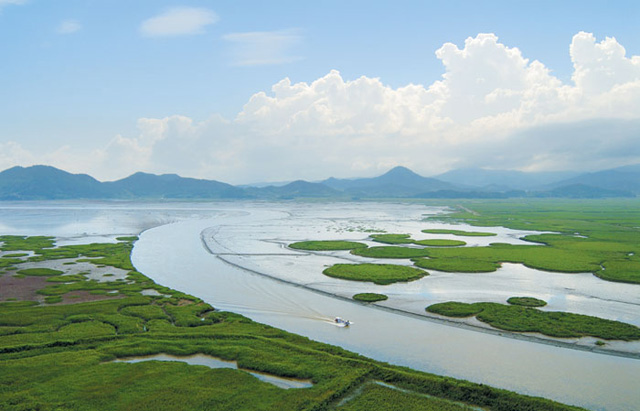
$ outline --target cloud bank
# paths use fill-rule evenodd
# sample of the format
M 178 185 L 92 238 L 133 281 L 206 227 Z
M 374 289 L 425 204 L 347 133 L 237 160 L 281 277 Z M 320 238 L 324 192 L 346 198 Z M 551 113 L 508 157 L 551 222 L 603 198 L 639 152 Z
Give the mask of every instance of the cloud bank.
M 139 169 L 154 172 L 177 172 L 183 175 L 218 179 L 235 183 L 257 181 L 375 175 L 395 165 L 406 165 L 425 175 L 435 174 L 451 168 L 472 166 L 528 170 L 578 170 L 606 168 L 640 161 L 640 56 L 627 57 L 624 48 L 612 37 L 598 42 L 592 34 L 581 32 L 574 36 L 570 48 L 570 56 L 574 69 L 571 84 L 563 84 L 543 63 L 525 57 L 518 48 L 505 46 L 495 34 L 481 34 L 466 39 L 462 47 L 446 42 L 435 54 L 445 67 L 442 78 L 429 85 L 411 84 L 397 88 L 388 87 L 380 79 L 363 77 L 347 81 L 335 70 L 311 82 L 292 83 L 287 77 L 271 87 L 271 91 L 255 93 L 234 119 L 226 119 L 216 115 L 202 122 L 183 116 L 139 119 L 137 136 L 119 136 L 92 154 L 94 166 L 80 169 L 104 178 L 118 178 Z

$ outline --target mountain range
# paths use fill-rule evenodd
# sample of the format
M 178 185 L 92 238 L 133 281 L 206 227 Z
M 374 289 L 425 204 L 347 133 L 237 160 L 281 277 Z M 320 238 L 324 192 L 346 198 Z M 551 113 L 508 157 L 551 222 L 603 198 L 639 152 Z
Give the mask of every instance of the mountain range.
M 634 197 L 640 194 L 640 164 L 589 173 L 528 173 L 504 170 L 462 169 L 454 170 L 435 177 L 423 177 L 404 167 L 396 167 L 379 177 L 347 179 L 330 178 L 319 182 L 309 182 L 301 180 L 276 185 L 236 186 L 213 180 L 187 178 L 172 174 L 157 175 L 139 172 L 120 180 L 108 182 L 101 182 L 86 174 L 74 174 L 49 166 L 14 167 L 0 172 L 0 200 L 125 199 L 259 199 L 282 200 L 301 198 L 320 198 L 345 200 L 387 198 L 502 198 L 525 197 L 596 198 L 621 197 Z

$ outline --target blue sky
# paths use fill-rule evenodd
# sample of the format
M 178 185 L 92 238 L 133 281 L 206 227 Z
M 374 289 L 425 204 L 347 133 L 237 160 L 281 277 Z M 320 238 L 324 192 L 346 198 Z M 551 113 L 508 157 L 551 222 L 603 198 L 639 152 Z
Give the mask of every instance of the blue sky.
M 426 175 L 465 165 L 533 170 L 584 167 L 585 158 L 555 159 L 553 153 L 536 152 L 531 158 L 501 161 L 510 155 L 496 152 L 495 125 L 487 126 L 484 134 L 461 129 L 476 121 L 469 129 L 496 123 L 499 114 L 494 107 L 472 117 L 439 108 L 465 105 L 446 100 L 457 86 L 448 83 L 438 98 L 422 94 L 455 68 L 447 66 L 435 53 L 448 42 L 463 50 L 467 38 L 477 39 L 481 32 L 495 35 L 482 43 L 497 50 L 518 49 L 527 70 L 535 59 L 543 64 L 562 99 L 561 115 L 553 117 L 550 109 L 539 109 L 545 120 L 516 120 L 505 123 L 504 147 L 542 127 L 548 135 L 555 124 L 575 123 L 582 134 L 585 121 L 615 122 L 622 135 L 612 138 L 620 144 L 602 149 L 610 154 L 598 157 L 600 142 L 597 135 L 589 136 L 594 167 L 614 166 L 640 161 L 640 153 L 629 153 L 630 139 L 637 131 L 637 116 L 617 110 L 600 115 L 596 107 L 612 96 L 599 89 L 600 97 L 567 97 L 561 86 L 580 88 L 575 82 L 576 66 L 568 49 L 580 31 L 593 35 L 593 47 L 606 55 L 618 45 L 626 50 L 620 71 L 621 84 L 633 84 L 637 79 L 634 56 L 640 56 L 640 7 L 638 2 L 554 1 L 450 1 L 446 2 L 400 1 L 391 2 L 345 1 L 302 2 L 298 1 L 84 1 L 0 0 L 0 168 L 46 162 L 76 172 L 87 172 L 101 179 L 120 178 L 133 171 L 168 172 L 235 182 L 376 174 L 391 166 L 403 163 Z M 284 79 L 311 86 L 303 91 L 291 87 L 281 97 L 261 102 L 262 111 L 246 113 L 244 107 L 257 92 L 273 98 L 272 87 Z M 528 95 L 550 85 L 548 78 L 531 87 L 513 83 L 483 91 L 483 99 L 496 90 L 517 90 L 521 105 L 501 108 L 503 114 L 521 110 Z M 373 107 L 359 107 L 345 118 L 339 102 L 345 99 L 364 104 L 368 93 L 385 96 Z M 333 69 L 339 72 L 340 94 L 330 94 L 315 81 L 328 78 Z M 332 149 L 320 150 L 325 137 L 304 131 L 316 128 L 331 136 Z M 424 89 L 409 96 L 399 91 L 411 83 Z M 465 73 L 459 87 L 471 78 L 485 80 L 486 74 Z M 411 126 L 423 121 L 433 127 L 421 134 Z M 475 154 L 456 144 L 461 140 L 476 148 Z M 501 61 L 499 55 L 483 54 L 483 60 Z M 614 37 L 616 43 L 597 48 L 607 37 Z M 398 110 L 404 113 L 401 125 L 394 123 Z M 583 72 L 608 71 L 585 66 Z M 425 150 L 422 158 L 414 155 L 420 146 Z M 298 159 L 304 152 L 310 155 L 303 163 Z M 388 150 L 389 144 L 406 149 Z M 355 82 L 362 78 L 379 83 Z M 419 107 L 430 107 L 428 116 Z M 603 81 L 610 88 L 620 84 Z M 170 141 L 181 149 L 172 151 Z

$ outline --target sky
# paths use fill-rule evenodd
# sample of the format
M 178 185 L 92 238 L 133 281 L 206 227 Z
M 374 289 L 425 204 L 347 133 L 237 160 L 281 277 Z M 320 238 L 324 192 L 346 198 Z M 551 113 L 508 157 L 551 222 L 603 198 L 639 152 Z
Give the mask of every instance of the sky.
M 394 1 L 326 0 L 321 2 L 220 0 L 202 1 L 0 0 L 0 169 L 45 163 L 74 173 L 87 173 L 103 181 L 123 178 L 135 172 L 170 173 L 237 184 L 257 182 L 376 176 L 400 164 L 428 177 L 453 169 L 475 167 L 532 171 L 593 171 L 640 162 L 640 1 Z

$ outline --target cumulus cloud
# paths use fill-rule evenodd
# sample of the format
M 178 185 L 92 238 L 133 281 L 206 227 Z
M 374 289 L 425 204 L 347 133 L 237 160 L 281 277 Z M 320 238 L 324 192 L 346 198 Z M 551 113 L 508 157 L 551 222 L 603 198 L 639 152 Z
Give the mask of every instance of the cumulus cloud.
M 71 34 L 79 31 L 82 29 L 82 25 L 76 20 L 66 20 L 62 22 L 61 22 L 56 29 L 57 34 Z
M 141 34 L 146 37 L 167 37 L 199 34 L 203 33 L 206 26 L 216 23 L 219 19 L 217 15 L 211 10 L 205 8 L 185 7 L 177 7 L 166 10 L 162 13 L 143 21 L 139 29 Z
M 442 78 L 428 85 L 411 84 L 395 88 L 376 78 L 345 79 L 335 70 L 311 82 L 292 83 L 288 77 L 273 85 L 270 91 L 255 93 L 232 120 L 215 115 L 202 122 L 184 116 L 139 119 L 136 136 L 118 136 L 91 156 L 99 160 L 91 171 L 98 175 L 116 178 L 141 169 L 152 172 L 177 172 L 184 175 L 217 179 L 234 183 L 302 178 L 313 180 L 334 176 L 376 175 L 396 165 L 405 165 L 425 175 L 435 174 L 451 168 L 472 166 L 532 170 L 602 169 L 640 161 L 640 56 L 627 57 L 623 47 L 613 37 L 598 42 L 590 33 L 577 33 L 569 47 L 574 69 L 572 83 L 562 83 L 543 63 L 524 57 L 519 49 L 502 44 L 494 34 L 482 34 L 466 39 L 462 47 L 448 42 L 435 52 L 445 68 Z
M 302 42 L 302 37 L 297 29 L 262 32 L 254 32 L 232 33 L 224 35 L 223 39 L 230 43 L 232 47 L 233 59 L 233 64 L 240 66 L 250 66 L 269 65 L 289 63 L 302 59 L 300 57 L 293 54 L 295 47 Z

